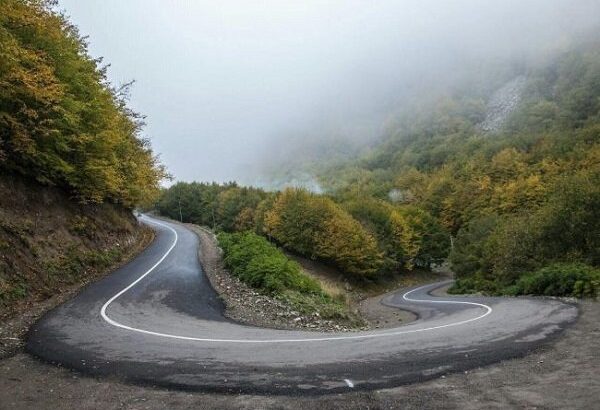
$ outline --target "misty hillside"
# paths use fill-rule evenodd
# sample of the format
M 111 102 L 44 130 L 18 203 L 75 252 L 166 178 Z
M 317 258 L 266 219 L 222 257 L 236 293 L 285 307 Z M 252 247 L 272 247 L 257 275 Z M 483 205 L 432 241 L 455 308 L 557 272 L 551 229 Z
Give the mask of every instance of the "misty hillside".
M 306 240 L 315 243 L 321 235 L 309 216 L 321 197 L 327 197 L 335 211 L 362 227 L 364 234 L 378 245 L 368 252 L 375 262 L 368 268 L 358 268 L 357 272 L 379 275 L 420 266 L 428 267 L 448 256 L 458 280 L 455 291 L 485 291 L 490 293 L 593 294 L 600 261 L 600 213 L 600 43 L 588 41 L 529 65 L 512 63 L 501 70 L 483 72 L 473 79 L 467 78 L 438 94 L 407 104 L 387 122 L 382 137 L 344 146 L 342 139 L 307 140 L 304 148 L 272 159 L 271 190 L 295 184 L 314 193 L 299 199 L 289 189 L 283 193 L 255 191 L 252 197 L 239 188 L 179 184 L 163 194 L 161 209 L 165 214 L 175 214 L 177 208 L 172 204 L 185 192 L 188 220 L 233 230 L 253 229 L 302 254 L 307 252 L 290 231 L 277 236 L 277 221 L 292 221 L 300 214 L 309 219 L 297 223 L 316 236 Z M 307 254 L 340 266 L 336 258 L 316 253 Z M 194 200 L 213 210 L 204 219 L 198 216 L 207 211 L 195 207 Z M 331 247 L 339 252 L 345 246 L 341 240 Z M 554 278 L 555 272 L 562 272 L 562 279 Z M 285 203 L 282 198 L 296 198 Z
M 227 231 L 252 230 L 297 253 L 333 265 L 351 276 L 371 279 L 421 268 L 428 269 L 448 258 L 458 281 L 453 290 L 460 292 L 483 291 L 496 294 L 594 295 L 597 291 L 596 280 L 600 275 L 600 211 L 600 42 L 586 42 L 529 65 L 511 63 L 501 69 L 482 71 L 477 77 L 468 77 L 441 93 L 407 104 L 387 122 L 383 136 L 347 146 L 340 138 L 307 139 L 304 148 L 272 157 L 269 190 L 217 184 L 179 183 L 164 191 L 157 207 L 165 215 Z
M 404 119 L 398 127 L 362 157 L 348 161 L 345 166 L 334 166 L 320 173 L 322 184 L 333 195 L 341 199 L 361 196 L 374 197 L 422 207 L 432 214 L 456 239 L 450 258 L 454 269 L 459 278 L 458 289 L 495 291 L 503 286 L 512 285 L 522 272 L 534 271 L 552 262 L 600 263 L 599 245 L 600 160 L 600 43 L 590 43 L 560 55 L 544 66 L 524 73 L 492 93 L 487 100 L 465 92 L 443 97 L 430 106 Z
M 394 178 L 408 169 L 427 171 L 447 167 L 451 161 L 479 152 L 490 158 L 493 153 L 509 147 L 528 149 L 523 143 L 527 138 L 529 146 L 553 133 L 552 142 L 568 133 L 591 126 L 598 120 L 598 72 L 600 47 L 597 42 L 560 55 L 543 67 L 519 73 L 496 89 L 482 92 L 467 85 L 450 93 L 441 95 L 431 103 L 407 108 L 399 116 L 396 126 L 364 153 L 348 161 L 345 167 L 333 166 L 327 171 L 320 173 L 322 182 L 331 191 L 343 190 L 344 175 L 360 169 L 365 172 L 364 179 L 385 184 L 390 188 L 402 188 L 394 185 Z M 491 132 L 495 133 L 494 142 L 489 141 L 486 135 Z

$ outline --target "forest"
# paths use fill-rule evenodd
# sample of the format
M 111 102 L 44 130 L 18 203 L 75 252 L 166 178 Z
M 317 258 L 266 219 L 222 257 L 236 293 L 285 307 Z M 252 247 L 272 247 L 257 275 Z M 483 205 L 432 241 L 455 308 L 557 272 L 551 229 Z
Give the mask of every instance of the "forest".
M 326 193 L 318 194 L 295 188 L 274 192 L 228 184 L 179 183 L 163 191 L 157 207 L 160 212 L 173 218 L 209 226 L 224 231 L 254 231 L 286 249 L 333 265 L 350 276 L 367 279 L 417 268 L 428 268 L 448 260 L 457 280 L 452 290 L 457 293 L 481 292 L 489 294 L 532 294 L 594 296 L 599 293 L 600 284 L 600 42 L 586 42 L 553 56 L 542 64 L 515 67 L 505 75 L 506 79 L 519 76 L 526 78 L 519 104 L 498 129 L 489 132 L 481 127 L 492 91 L 488 84 L 499 82 L 490 78 L 485 87 L 467 83 L 425 103 L 406 108 L 382 138 L 355 157 L 336 163 L 314 165 L 313 170 Z
M 462 84 L 427 100 L 402 108 L 379 139 L 362 150 L 352 150 L 349 157 L 302 166 L 312 172 L 325 193 L 315 193 L 298 187 L 274 191 L 228 184 L 180 182 L 161 190 L 161 182 L 169 176 L 143 135 L 143 117 L 127 106 L 129 83 L 116 88 L 107 80 L 107 67 L 89 55 L 86 41 L 64 15 L 52 10 L 54 2 L 43 0 L 7 0 L 0 2 L 0 172 L 60 188 L 80 203 L 116 203 L 128 208 L 155 203 L 159 212 L 175 219 L 205 225 L 224 232 L 253 232 L 289 251 L 330 264 L 354 279 L 366 280 L 416 269 L 429 269 L 448 260 L 457 280 L 452 291 L 509 294 L 597 295 L 600 281 L 600 42 L 587 40 L 534 64 L 515 64 L 486 77 Z M 498 130 L 486 130 L 483 126 L 492 92 L 504 82 L 518 77 L 527 79 L 518 105 Z
M 448 254 L 450 238 L 441 225 L 426 211 L 411 205 L 393 206 L 383 201 L 372 199 L 340 203 L 328 196 L 311 193 L 303 189 L 290 188 L 279 192 L 268 192 L 254 188 L 240 187 L 234 183 L 224 184 L 186 183 L 180 182 L 165 190 L 155 208 L 162 214 L 180 220 L 210 227 L 218 231 L 233 232 L 252 231 L 295 253 L 326 262 L 336 267 L 353 278 L 371 279 L 383 273 L 418 267 L 429 268 L 432 264 L 442 262 Z
M 108 201 L 130 207 L 153 198 L 158 194 L 160 182 L 168 175 L 151 149 L 149 141 L 142 136 L 143 117 L 127 107 L 128 85 L 113 87 L 107 80 L 106 69 L 101 60 L 90 57 L 85 39 L 79 34 L 77 28 L 61 14 L 52 10 L 55 2 L 43 0 L 3 0 L 0 4 L 0 173 L 19 175 L 46 185 L 56 186 L 68 191 L 73 197 L 82 202 L 96 203 Z
M 416 206 L 429 212 L 454 238 L 449 260 L 458 280 L 454 290 L 458 292 L 575 294 L 596 294 L 598 290 L 598 268 L 600 257 L 600 43 L 589 42 L 556 56 L 543 66 L 527 69 L 517 74 L 526 76 L 527 80 L 519 106 L 506 120 L 502 128 L 494 132 L 484 132 L 479 126 L 485 115 L 485 93 L 460 90 L 453 95 L 443 96 L 427 109 L 400 121 L 397 129 L 359 161 L 326 171 L 322 177 L 323 184 L 339 198 L 369 197 L 384 198 L 393 192 L 395 201 Z M 552 271 L 561 270 L 569 285 L 560 289 L 550 286 L 533 291 L 524 289 L 520 279 L 544 276 L 546 266 Z M 551 268 L 558 263 L 561 269 Z

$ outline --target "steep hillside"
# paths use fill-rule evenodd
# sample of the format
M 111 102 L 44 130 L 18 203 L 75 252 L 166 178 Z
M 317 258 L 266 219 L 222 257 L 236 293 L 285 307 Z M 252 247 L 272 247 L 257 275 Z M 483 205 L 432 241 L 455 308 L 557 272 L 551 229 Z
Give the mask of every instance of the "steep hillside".
M 42 301 L 92 279 L 120 262 L 151 238 L 151 232 L 139 225 L 130 211 L 111 204 L 93 204 L 85 205 L 74 202 L 63 192 L 57 188 L 43 187 L 14 176 L 1 175 L 0 180 L 0 320 L 7 318 L 33 303 Z
M 13 315 L 26 305 L 49 298 L 104 272 L 149 238 L 148 232 L 139 227 L 130 210 L 139 204 L 152 199 L 166 174 L 142 133 L 142 117 L 127 106 L 127 86 L 115 87 L 109 83 L 100 59 L 93 58 L 88 54 L 86 41 L 71 22 L 56 10 L 56 2 L 49 0 L 5 0 L 0 2 L 0 319 Z

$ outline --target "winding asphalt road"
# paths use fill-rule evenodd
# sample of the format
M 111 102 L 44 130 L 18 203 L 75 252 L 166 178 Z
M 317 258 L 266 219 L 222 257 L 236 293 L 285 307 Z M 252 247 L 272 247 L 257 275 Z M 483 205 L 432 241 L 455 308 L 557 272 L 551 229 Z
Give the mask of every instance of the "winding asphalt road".
M 433 297 L 430 292 L 446 284 L 439 283 L 392 294 L 382 301 L 387 305 L 411 310 L 419 314 L 419 320 L 394 329 L 349 333 L 323 333 L 266 329 L 242 325 L 224 318 L 222 303 L 204 275 L 198 261 L 198 237 L 185 227 L 143 216 L 141 220 L 156 229 L 156 240 L 135 259 L 106 278 L 88 286 L 73 299 L 46 314 L 30 331 L 27 347 L 28 351 L 44 360 L 94 375 L 112 376 L 126 381 L 196 390 L 305 394 L 379 388 L 419 381 L 524 355 L 555 337 L 577 317 L 577 306 L 550 299 L 529 298 Z

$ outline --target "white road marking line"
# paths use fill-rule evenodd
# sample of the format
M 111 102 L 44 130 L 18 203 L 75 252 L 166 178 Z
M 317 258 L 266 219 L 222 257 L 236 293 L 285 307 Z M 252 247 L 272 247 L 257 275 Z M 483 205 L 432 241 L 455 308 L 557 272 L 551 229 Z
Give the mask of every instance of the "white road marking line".
M 165 254 L 152 267 L 133 282 L 108 300 L 102 307 L 100 311 L 101 317 L 110 324 L 116 327 L 135 332 L 166 338 L 191 341 L 206 342 L 229 343 L 252 343 L 256 344 L 265 343 L 293 343 L 312 342 L 335 341 L 387 337 L 428 331 L 462 325 L 479 320 L 491 314 L 493 310 L 490 306 L 480 303 L 461 301 L 439 300 L 421 300 L 408 298 L 407 295 L 431 285 L 425 285 L 407 292 L 403 295 L 403 299 L 414 302 L 425 303 L 466 304 L 485 308 L 486 312 L 474 318 L 446 324 L 426 328 L 366 334 L 361 334 L 350 336 L 337 336 L 314 338 L 288 339 L 217 339 L 192 337 L 169 334 L 140 329 L 122 324 L 108 317 L 106 311 L 110 304 L 138 283 L 160 265 L 173 249 L 178 241 L 178 236 L 176 231 L 168 225 L 146 218 L 150 223 L 164 227 L 170 230 L 174 235 L 174 240 L 172 244 Z
M 352 381 L 348 379 L 344 379 L 344 381 L 347 385 L 349 388 L 353 388 L 354 386 L 353 382 Z
M 175 247 L 178 241 L 178 236 L 176 231 L 170 227 L 164 224 L 153 221 L 150 222 L 170 229 L 174 235 L 174 240 L 172 244 L 165 254 L 148 270 L 142 275 L 137 279 L 125 288 L 123 289 L 107 301 L 102 307 L 100 313 L 103 319 L 112 325 L 115 326 L 131 330 L 138 330 L 140 329 L 130 328 L 115 321 L 109 318 L 106 313 L 106 310 L 111 303 L 134 286 L 154 270 L 158 266 L 159 266 Z

